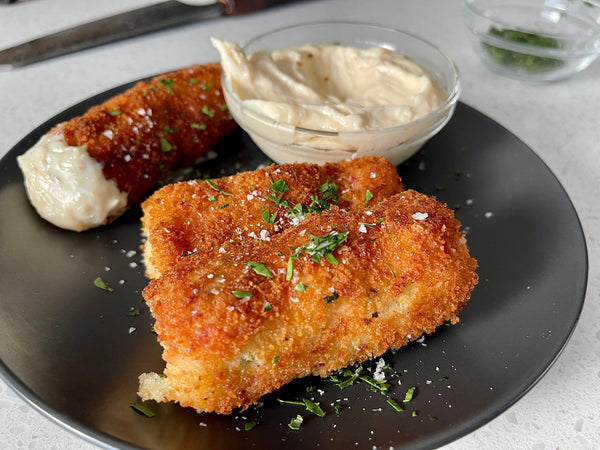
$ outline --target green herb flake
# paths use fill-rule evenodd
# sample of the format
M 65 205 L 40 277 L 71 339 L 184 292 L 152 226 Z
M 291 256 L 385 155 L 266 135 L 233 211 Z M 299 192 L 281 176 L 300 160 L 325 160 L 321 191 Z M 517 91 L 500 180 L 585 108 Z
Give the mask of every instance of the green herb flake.
M 364 204 L 366 205 L 373 197 L 373 195 L 371 191 L 367 189 L 365 195 L 365 199 Z
M 348 238 L 348 232 L 344 232 L 340 233 L 333 229 L 332 231 L 321 236 L 309 235 L 311 241 L 303 246 L 302 245 L 302 250 L 313 257 L 314 261 L 318 262 L 325 256 L 330 263 L 337 266 L 337 260 L 333 257 L 332 252 Z M 329 257 L 326 255 L 332 255 Z
M 248 298 L 253 297 L 253 294 L 248 292 L 240 291 L 231 291 L 232 294 L 237 298 Z
M 268 207 L 262 212 L 261 216 L 265 222 L 270 224 L 274 224 L 277 216 L 277 211 L 275 211 L 271 216 L 270 211 Z
M 345 389 L 345 388 L 353 385 L 356 380 L 358 380 L 361 373 L 363 369 L 362 365 L 359 365 L 353 373 L 350 369 L 348 369 L 344 370 L 344 376 L 350 377 L 343 381 L 339 381 L 337 386 L 341 389 Z
M 163 137 L 160 137 L 161 151 L 164 153 L 168 152 L 174 149 L 174 146 L 171 145 L 168 141 L 168 140 Z
M 325 416 L 325 412 L 316 404 L 312 401 L 306 398 L 302 398 L 307 410 L 320 417 L 324 417 Z
M 134 310 L 129 312 L 128 315 L 130 317 L 132 317 L 139 316 L 141 313 L 140 309 L 134 309 Z
M 244 263 L 252 269 L 258 274 L 267 277 L 273 277 L 273 275 L 271 271 L 266 267 L 264 263 L 250 261 L 244 262 Z
M 101 277 L 97 277 L 93 282 L 95 286 L 108 292 L 113 292 L 114 288 L 108 285 Z
M 198 79 L 194 78 L 190 78 L 189 83 L 190 85 L 194 85 L 198 83 Z
M 291 419 L 290 423 L 288 425 L 289 428 L 295 431 L 296 431 L 300 430 L 303 422 L 303 418 L 301 415 L 297 415 L 295 418 Z
M 250 431 L 257 426 L 257 422 L 256 421 L 252 421 L 250 422 L 246 422 L 244 426 L 244 430 L 246 431 Z
M 307 286 L 300 282 L 298 283 L 297 283 L 294 289 L 297 291 L 304 292 L 306 292 Z
M 433 416 L 430 416 L 429 419 L 431 422 L 434 422 L 438 420 L 438 418 Z
M 211 202 L 213 202 L 217 200 L 215 196 L 213 195 L 211 196 L 207 199 Z
M 210 90 L 210 86 L 206 84 L 203 84 L 201 87 L 202 89 L 206 91 L 209 90 Z
M 129 406 L 133 409 L 133 410 L 149 418 L 153 418 L 156 414 L 151 410 L 143 405 L 136 403 L 134 403 Z
M 416 417 L 418 416 L 418 412 L 415 410 L 416 411 L 412 411 L 411 416 L 412 417 Z
M 207 178 L 207 183 L 209 184 L 211 188 L 220 193 L 224 195 L 231 195 L 233 194 L 224 191 L 216 186 L 212 180 L 208 179 Z
M 192 129 L 202 130 L 203 131 L 207 129 L 207 128 L 206 124 L 202 123 L 193 123 L 190 125 Z
M 229 205 L 229 203 L 223 205 L 218 209 L 224 209 L 228 207 Z
M 226 111 L 228 108 L 227 104 L 222 104 L 219 106 L 219 110 L 222 112 Z
M 564 62 L 555 58 L 538 56 L 521 52 L 506 49 L 490 44 L 484 43 L 483 45 L 490 57 L 498 63 L 507 67 L 520 69 L 527 72 L 534 73 L 548 72 L 562 66 Z M 549 49 L 555 49 L 559 47 L 559 42 L 554 38 L 512 29 L 501 29 L 493 27 L 488 31 L 489 36 L 495 39 L 499 39 L 513 43 Z
M 390 265 L 386 263 L 385 266 L 386 264 L 386 266 L 389 270 L 394 278 L 396 278 L 396 275 L 394 271 Z
M 388 397 L 387 402 L 395 411 L 400 412 L 404 411 L 404 408 L 393 399 Z
M 272 363 L 272 364 L 276 364 L 280 359 L 280 356 L 275 356 L 274 358 L 273 356 Z
M 110 110 L 109 113 L 112 116 L 120 115 L 121 113 L 121 111 L 119 110 Z
M 160 80 L 159 79 L 159 83 L 172 93 L 173 93 L 172 84 L 173 86 L 174 80 L 171 78 L 165 78 Z
M 265 302 L 263 306 L 263 311 L 268 311 L 272 310 L 272 304 L 269 302 Z
M 293 275 L 293 258 L 291 255 L 288 259 L 286 270 L 286 281 L 290 281 L 292 279 Z
M 279 398 L 277 399 L 279 403 L 292 405 L 301 406 L 305 406 L 304 402 L 288 400 L 279 399 Z
M 209 117 L 212 118 L 214 117 L 214 111 L 208 108 L 208 106 L 204 105 L 201 110 L 202 112 L 203 113 Z
M 372 411 L 375 412 L 381 412 L 382 410 L 382 408 L 380 407 L 378 408 L 373 408 Z
M 413 399 L 416 388 L 415 387 L 411 387 L 406 393 L 403 402 L 406 403 L 410 402 Z

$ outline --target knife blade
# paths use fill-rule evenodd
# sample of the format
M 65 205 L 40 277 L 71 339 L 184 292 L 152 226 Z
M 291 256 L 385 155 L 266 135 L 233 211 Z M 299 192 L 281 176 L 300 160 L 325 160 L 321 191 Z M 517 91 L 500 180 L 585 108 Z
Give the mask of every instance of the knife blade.
M 193 5 L 189 2 L 170 0 L 118 14 L 80 25 L 26 42 L 0 51 L 0 69 L 15 68 L 74 52 L 179 25 L 188 24 L 196 21 L 213 19 L 226 15 L 237 15 L 251 12 L 292 1 L 292 0 L 216 0 L 211 4 L 201 0 L 200 5 Z

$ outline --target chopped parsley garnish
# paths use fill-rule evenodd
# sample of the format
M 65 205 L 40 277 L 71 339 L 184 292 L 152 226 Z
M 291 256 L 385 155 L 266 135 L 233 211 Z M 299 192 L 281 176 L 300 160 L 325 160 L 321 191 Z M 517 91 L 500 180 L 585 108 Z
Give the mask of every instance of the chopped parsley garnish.
M 129 312 L 128 315 L 128 316 L 132 317 L 139 316 L 141 313 L 140 309 L 136 309 L 134 310 Z
M 232 294 L 237 298 L 249 298 L 253 296 L 253 294 L 248 292 L 240 291 L 231 291 Z
M 304 402 L 298 401 L 287 400 L 277 399 L 278 401 L 279 402 L 283 404 L 296 405 L 301 406 L 305 406 Z
M 434 422 L 438 420 L 438 418 L 433 416 L 430 416 L 429 419 L 431 422 Z
M 385 266 L 386 264 L 386 266 L 389 270 L 394 278 L 396 278 L 396 275 L 394 271 L 390 265 L 386 263 Z
M 166 78 L 159 80 L 159 83 L 165 87 L 172 93 L 173 93 L 172 84 L 173 86 L 174 80 L 171 78 Z
M 342 411 L 343 407 L 344 406 L 337 404 L 339 405 L 335 405 L 334 408 L 335 413 L 338 414 Z
M 211 202 L 213 202 L 217 200 L 215 196 L 213 195 L 211 196 L 207 199 Z
M 190 78 L 189 83 L 190 85 L 194 85 L 198 83 L 198 79 L 194 78 Z
M 247 265 L 251 268 L 258 274 L 267 277 L 273 277 L 273 275 L 271 271 L 266 267 L 264 263 L 248 261 L 243 263 Z
M 411 416 L 412 417 L 416 417 L 418 416 L 418 412 L 415 410 L 416 411 L 412 411 Z
M 359 375 L 359 379 L 366 382 L 371 387 L 375 389 L 373 390 L 379 391 L 383 394 L 387 394 L 391 386 L 386 380 L 378 381 L 372 377 L 367 375 Z
M 280 180 L 274 181 L 271 177 L 271 188 L 275 193 L 269 193 L 266 198 L 274 202 L 276 207 L 280 204 L 284 204 L 284 206 L 288 206 L 286 202 L 281 201 L 283 196 L 285 192 L 289 190 L 289 188 L 284 180 Z M 274 194 L 280 194 L 278 196 Z
M 121 113 L 121 111 L 119 110 L 111 110 L 110 109 L 109 114 L 113 116 L 120 115 Z
M 325 416 L 325 412 L 316 404 L 310 400 L 306 398 L 302 398 L 307 410 L 320 417 L 324 417 Z
M 303 397 L 302 401 L 297 401 L 277 399 L 280 403 L 285 404 L 300 406 L 304 406 L 308 411 L 320 417 L 324 417 L 326 414 L 319 406 L 309 399 Z
M 286 269 L 286 281 L 290 281 L 292 279 L 293 275 L 293 262 L 294 256 L 292 255 L 289 256 Z
M 361 373 L 363 369 L 362 365 L 359 365 L 355 370 L 353 373 L 350 369 L 344 370 L 343 374 L 346 375 L 351 375 L 346 380 L 340 381 L 338 378 L 337 384 L 338 382 L 338 387 L 341 389 L 351 386 L 358 380 Z
M 265 222 L 271 224 L 275 223 L 275 220 L 277 216 L 277 211 L 276 211 L 272 214 L 270 214 L 270 211 L 268 207 L 262 212 L 261 216 Z
M 206 179 L 207 183 L 209 184 L 211 188 L 220 193 L 224 195 L 233 195 L 230 193 L 226 192 L 219 188 L 209 179 Z
M 366 205 L 373 197 L 373 195 L 371 191 L 367 189 L 365 195 L 365 199 L 364 204 Z
M 204 105 L 201 110 L 202 112 L 203 113 L 209 117 L 212 118 L 214 117 L 214 111 L 209 109 L 208 106 Z
M 279 361 L 280 357 L 281 356 L 275 356 L 274 358 L 273 356 L 272 363 L 272 364 L 276 364 Z
M 393 399 L 388 397 L 387 402 L 395 411 L 400 412 L 404 411 L 404 408 Z
M 320 213 L 321 212 L 329 209 L 332 204 L 338 204 L 339 197 L 337 193 L 338 187 L 333 181 L 328 181 L 318 187 L 318 192 L 322 195 L 319 197 L 311 194 L 311 202 L 306 209 L 302 210 L 301 207 L 299 212 L 305 214 L 316 212 Z
M 223 205 L 218 209 L 224 209 L 228 207 L 229 205 L 229 203 Z
M 160 137 L 161 151 L 164 153 L 168 152 L 174 149 L 174 146 L 168 142 L 168 140 L 163 137 Z
M 206 130 L 207 128 L 206 124 L 202 123 L 201 124 L 197 123 L 193 123 L 190 125 L 192 129 L 202 130 Z
M 300 282 L 298 283 L 297 283 L 294 289 L 297 291 L 304 292 L 306 292 L 307 286 Z
M 338 264 L 332 253 L 336 248 L 346 240 L 348 236 L 348 232 L 344 232 L 340 233 L 333 229 L 332 231 L 322 236 L 309 235 L 311 241 L 300 248 L 304 251 L 304 252 L 312 256 L 314 261 L 319 262 L 324 257 L 334 266 Z
M 272 308 L 272 304 L 269 302 L 265 302 L 263 306 L 263 311 L 270 311 Z
M 250 422 L 246 422 L 244 426 L 244 430 L 246 431 L 250 431 L 257 426 L 257 422 L 256 421 L 252 421 Z
M 528 72 L 547 72 L 563 65 L 564 64 L 561 60 L 549 57 L 545 57 L 509 50 L 485 43 L 483 45 L 492 59 L 504 66 L 518 68 Z M 526 45 L 543 48 L 554 49 L 559 47 L 559 43 L 556 39 L 549 37 L 512 29 L 500 29 L 493 27 L 487 32 L 490 36 L 511 42 Z
M 292 419 L 288 425 L 289 428 L 295 431 L 296 431 L 300 430 L 303 422 L 303 418 L 301 415 L 297 415 L 296 417 Z
M 97 277 L 93 282 L 93 283 L 95 286 L 108 292 L 113 292 L 114 290 L 114 288 L 113 288 L 106 283 L 101 277 Z
M 130 405 L 131 408 L 137 412 L 149 418 L 155 417 L 155 413 L 151 410 L 143 405 L 136 403 L 134 403 Z
M 410 402 L 413 398 L 416 389 L 415 387 L 411 387 L 406 393 L 403 402 L 406 403 Z

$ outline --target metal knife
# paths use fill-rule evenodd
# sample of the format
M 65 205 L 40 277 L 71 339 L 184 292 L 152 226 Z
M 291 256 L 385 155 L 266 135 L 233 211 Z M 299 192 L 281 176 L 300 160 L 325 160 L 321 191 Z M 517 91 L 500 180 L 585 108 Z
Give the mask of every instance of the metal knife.
M 52 34 L 0 51 L 0 69 L 20 67 L 62 55 L 171 27 L 201 20 L 208 20 L 227 15 L 238 15 L 252 12 L 292 1 L 293 0 L 191 0 L 183 1 L 169 0 L 167 1 L 115 15 L 84 24 Z

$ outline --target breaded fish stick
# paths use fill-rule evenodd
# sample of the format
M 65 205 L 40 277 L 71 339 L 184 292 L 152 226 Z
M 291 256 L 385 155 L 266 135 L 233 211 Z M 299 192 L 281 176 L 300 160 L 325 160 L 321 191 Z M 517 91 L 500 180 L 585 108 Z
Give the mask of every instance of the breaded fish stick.
M 361 213 L 348 213 L 334 207 L 320 215 L 312 214 L 300 225 L 290 228 L 267 241 L 256 240 L 224 246 L 225 252 L 207 259 L 194 255 L 182 259 L 173 269 L 149 284 L 143 294 L 156 320 L 155 326 L 166 363 L 164 377 L 154 374 L 141 374 L 139 394 L 143 400 L 174 401 L 201 411 L 227 414 L 239 407 L 243 409 L 296 378 L 311 375 L 326 376 L 332 371 L 381 355 L 389 349 L 396 349 L 449 321 L 455 324 L 477 281 L 475 260 L 469 256 L 466 242 L 452 211 L 432 198 L 410 190 L 394 196 Z
M 17 159 L 25 178 L 25 183 L 30 201 L 43 218 L 62 228 L 79 231 L 106 224 L 120 215 L 128 206 L 136 203 L 171 169 L 192 163 L 196 160 L 236 126 L 225 105 L 220 86 L 221 67 L 216 64 L 194 65 L 179 71 L 161 75 L 149 81 L 137 83 L 134 87 L 89 110 L 83 115 L 58 125 L 41 138 L 36 145 Z
M 250 239 L 267 239 L 300 222 L 311 212 L 320 212 L 333 204 L 343 209 L 357 211 L 373 205 L 402 190 L 402 184 L 395 167 L 386 159 L 371 156 L 318 166 L 314 164 L 303 164 L 273 165 L 269 167 L 209 181 L 197 180 L 168 185 L 153 193 L 142 205 L 144 214 L 142 219 L 147 240 L 144 246 L 144 257 L 147 276 L 155 278 L 170 268 L 183 256 L 193 253 L 207 254 L 218 250 L 224 242 L 239 242 Z

